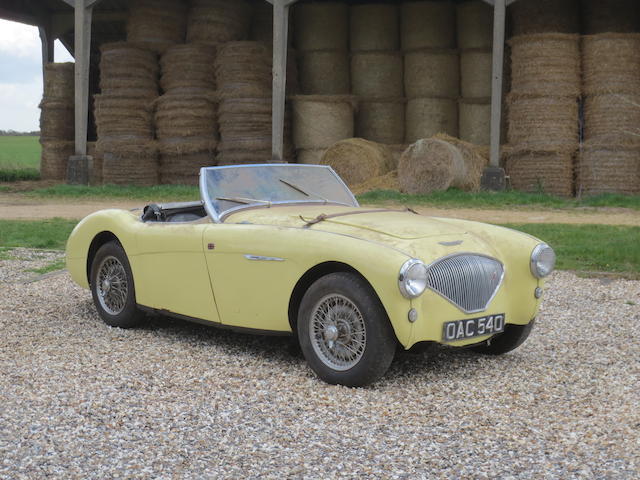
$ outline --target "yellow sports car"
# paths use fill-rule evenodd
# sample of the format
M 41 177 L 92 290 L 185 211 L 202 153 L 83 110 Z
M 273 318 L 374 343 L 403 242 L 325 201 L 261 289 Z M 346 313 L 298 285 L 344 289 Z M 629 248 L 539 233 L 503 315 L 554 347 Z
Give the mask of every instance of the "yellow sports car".
M 386 372 L 399 345 L 406 350 L 421 342 L 436 342 L 489 354 L 501 354 L 516 348 L 529 336 L 543 292 L 544 279 L 554 270 L 555 251 L 534 237 L 508 229 L 475 222 L 422 216 L 411 211 L 360 207 L 350 191 L 330 167 L 314 165 L 270 164 L 203 168 L 200 173 L 201 201 L 147 206 L 141 211 L 103 210 L 86 217 L 76 227 L 67 242 L 67 267 L 76 283 L 91 290 L 98 313 L 108 325 L 129 329 L 143 321 L 145 312 L 156 312 L 198 322 L 254 332 L 296 335 L 307 362 L 320 378 L 330 383 L 359 386 L 373 382 Z

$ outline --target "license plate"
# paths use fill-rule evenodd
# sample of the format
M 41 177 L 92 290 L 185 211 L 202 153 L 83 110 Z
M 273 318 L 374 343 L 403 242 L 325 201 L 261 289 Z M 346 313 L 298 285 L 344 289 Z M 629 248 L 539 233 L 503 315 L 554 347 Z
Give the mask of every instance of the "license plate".
M 503 332 L 505 327 L 505 314 L 496 314 L 486 316 L 463 320 L 448 322 L 443 325 L 443 341 L 447 342 L 460 340 L 477 337 L 485 335 Z

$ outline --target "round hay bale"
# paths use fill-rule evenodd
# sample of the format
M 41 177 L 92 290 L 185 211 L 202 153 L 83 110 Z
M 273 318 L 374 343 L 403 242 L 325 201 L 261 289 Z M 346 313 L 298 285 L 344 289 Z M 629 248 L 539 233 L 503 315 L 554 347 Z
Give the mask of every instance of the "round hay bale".
M 67 173 L 68 157 L 75 154 L 75 145 L 73 141 L 44 141 L 41 139 L 42 150 L 41 151 L 40 176 L 42 180 L 47 180 L 66 181 Z
M 582 37 L 583 91 L 586 95 L 592 95 L 612 93 L 627 94 L 640 94 L 640 34 L 601 34 Z
M 393 170 L 381 176 L 370 178 L 361 184 L 351 187 L 351 191 L 356 195 L 363 194 L 372 191 L 381 191 L 379 190 L 388 191 L 400 191 L 400 186 L 398 180 L 398 170 Z
M 43 97 L 50 100 L 55 100 L 73 102 L 74 94 L 74 68 L 75 64 L 70 61 L 65 63 L 47 63 L 44 67 L 44 92 Z
M 405 100 L 402 98 L 386 98 L 374 99 L 366 98 L 359 101 L 358 108 L 355 119 L 355 132 L 356 136 L 379 143 L 388 144 L 398 144 L 404 142 L 405 130 Z
M 572 96 L 579 96 L 581 91 L 581 69 L 579 36 L 566 34 L 538 34 L 516 37 L 512 38 L 509 43 L 511 50 L 511 91 L 518 94 L 537 95 Z
M 447 190 L 453 183 L 456 173 L 464 169 L 464 163 L 461 153 L 456 147 L 445 141 L 432 138 L 427 139 L 421 139 L 409 146 L 401 156 L 398 165 L 398 182 L 402 192 L 412 194 L 426 194 L 436 191 Z
M 397 5 L 392 3 L 381 4 L 371 3 L 372 4 L 352 5 L 350 9 L 350 49 L 352 52 L 375 51 L 389 51 L 398 50 L 400 42 L 399 33 L 399 10 Z
M 160 61 L 161 71 L 160 84 L 165 93 L 179 89 L 191 89 L 216 90 L 215 72 L 216 48 L 209 45 L 203 44 L 183 44 L 171 47 L 162 56 Z
M 458 109 L 456 100 L 437 98 L 414 98 L 407 101 L 406 116 L 405 142 L 415 142 L 420 139 L 428 138 L 440 132 L 446 133 L 454 137 L 458 137 Z
M 435 97 L 458 98 L 460 90 L 460 64 L 458 52 L 454 50 L 420 50 L 406 53 L 404 59 L 404 83 L 406 96 L 410 98 L 429 97 Z
M 217 165 L 213 151 L 202 151 L 204 152 L 183 153 L 177 154 L 161 153 L 159 159 L 159 179 L 161 184 L 182 185 L 198 185 L 200 168 Z
M 578 33 L 580 29 L 579 9 L 578 0 L 519 0 L 509 7 L 514 36 L 541 33 Z
M 264 45 L 251 41 L 238 41 L 226 43 L 218 49 L 218 54 L 215 65 L 216 79 L 218 87 L 218 93 L 221 98 L 264 97 L 271 96 L 272 84 L 271 54 Z
M 38 107 L 41 109 L 40 118 L 40 141 L 70 141 L 74 139 L 74 109 L 72 101 L 67 100 L 63 101 L 55 100 L 51 100 L 44 98 Z
M 150 99 L 142 97 L 135 98 L 131 97 L 126 98 L 104 94 L 94 95 L 94 112 L 98 138 L 109 137 L 114 138 L 135 136 L 133 137 L 152 139 L 154 134 L 152 108 Z
M 137 97 L 141 96 L 154 97 L 158 96 L 158 63 L 156 54 L 151 51 L 142 49 L 123 42 L 105 44 L 101 45 L 100 67 L 100 89 L 103 94 L 110 95 Z
M 456 40 L 455 17 L 455 7 L 453 1 L 445 0 L 443 1 L 423 1 L 403 2 L 401 6 L 401 45 L 403 50 L 409 50 L 427 48 L 454 48 Z
M 606 193 L 629 194 L 635 195 L 640 194 L 640 151 L 637 147 L 605 146 L 585 146 L 579 154 L 578 173 L 576 189 L 578 194 L 585 195 L 594 195 Z
M 100 139 L 96 145 L 96 150 L 103 158 L 103 184 L 124 185 L 149 186 L 158 184 L 158 158 L 156 144 L 153 140 L 143 141 L 119 140 L 106 140 Z
M 127 42 L 135 43 L 155 52 L 161 53 L 174 44 L 183 43 L 185 39 L 186 17 L 186 4 L 180 0 L 133 0 L 129 9 L 129 15 L 127 25 Z
M 186 37 L 188 43 L 202 43 L 216 45 L 237 40 L 247 39 L 249 34 L 251 9 L 248 3 L 243 0 L 192 0 L 187 19 L 187 32 Z
M 350 94 L 349 57 L 347 52 L 343 50 L 335 50 L 333 51 L 316 51 L 304 52 L 298 56 L 298 69 L 300 84 L 300 89 L 303 94 L 333 95 Z
M 506 174 L 509 176 L 512 188 L 519 191 L 534 193 L 544 193 L 566 197 L 573 196 L 573 152 L 545 152 L 517 151 L 508 154 L 506 162 Z
M 482 174 L 485 168 L 488 164 L 488 156 L 482 154 L 481 150 L 478 146 L 460 139 L 445 134 L 439 133 L 432 138 L 445 141 L 456 147 L 462 156 L 464 163 L 464 168 L 460 170 L 454 179 L 451 186 L 466 191 L 479 191 Z
M 467 99 L 463 99 L 459 101 L 459 135 L 461 140 L 478 145 L 489 145 L 490 141 L 491 108 L 490 99 L 471 100 Z
M 577 147 L 579 139 L 578 101 L 573 97 L 529 97 L 510 94 L 508 98 L 509 109 L 508 130 L 508 143 L 518 147 L 536 151 L 574 151 Z
M 353 54 L 351 58 L 351 74 L 352 94 L 367 97 L 402 97 L 404 93 L 403 84 L 403 60 L 401 52 L 366 52 Z
M 165 155 L 174 155 L 203 153 L 213 153 L 218 145 L 218 139 L 210 137 L 175 137 L 173 138 L 169 138 L 159 139 L 157 142 L 157 147 L 160 154 Z
M 159 139 L 181 137 L 198 137 L 217 138 L 217 108 L 216 101 L 212 95 L 174 93 L 176 94 L 166 94 L 158 98 L 155 103 L 155 116 L 156 134 Z
M 582 0 L 582 19 L 583 33 L 588 34 L 596 34 L 609 32 L 626 33 L 638 32 L 640 25 L 640 9 L 637 0 Z
M 491 96 L 492 84 L 492 51 L 475 49 L 473 50 L 466 50 L 461 52 L 460 61 L 461 95 L 466 98 L 485 98 Z
M 263 163 L 271 163 L 273 158 L 272 151 L 271 149 L 265 149 L 261 150 L 228 150 L 220 151 L 216 157 L 216 162 L 220 165 L 237 165 Z M 285 151 L 284 156 L 284 161 L 287 162 L 293 158 L 292 153 Z
M 491 48 L 493 41 L 493 10 L 491 6 L 482 0 L 472 0 L 457 4 L 457 44 L 460 49 L 487 49 Z
M 326 150 L 321 159 L 320 164 L 331 166 L 349 187 L 359 185 L 373 177 L 377 177 L 387 173 L 393 168 L 394 164 L 390 150 L 384 145 L 358 138 L 351 138 L 337 142 Z
M 598 95 L 586 97 L 584 101 L 584 141 L 601 145 L 640 145 L 640 95 L 608 94 L 610 95 Z
M 346 3 L 340 2 L 321 1 L 323 2 L 298 4 L 294 6 L 294 24 L 295 44 L 297 49 L 302 52 L 318 50 L 341 50 L 346 51 L 348 47 L 349 32 L 348 7 Z
M 293 107 L 293 136 L 294 144 L 297 149 L 311 149 L 326 148 L 343 139 L 353 137 L 354 129 L 354 108 L 351 97 L 345 96 L 295 96 L 291 98 Z
M 311 164 L 315 165 L 320 164 L 323 156 L 326 150 L 324 147 L 319 149 L 300 149 L 296 151 L 296 162 L 300 164 Z

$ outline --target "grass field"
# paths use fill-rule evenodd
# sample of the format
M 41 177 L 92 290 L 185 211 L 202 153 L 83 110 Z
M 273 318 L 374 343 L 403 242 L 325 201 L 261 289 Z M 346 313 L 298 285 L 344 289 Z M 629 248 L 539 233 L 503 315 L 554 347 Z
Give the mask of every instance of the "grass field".
M 9 182 L 21 180 L 34 180 L 39 178 L 39 174 L 41 147 L 38 136 L 0 136 L 0 181 Z

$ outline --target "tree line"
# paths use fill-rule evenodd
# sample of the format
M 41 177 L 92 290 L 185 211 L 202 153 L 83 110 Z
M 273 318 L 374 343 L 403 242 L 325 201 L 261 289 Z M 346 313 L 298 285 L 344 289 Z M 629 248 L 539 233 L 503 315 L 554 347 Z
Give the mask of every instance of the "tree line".
M 0 136 L 38 136 L 40 135 L 40 131 L 19 132 L 12 130 L 0 130 Z

